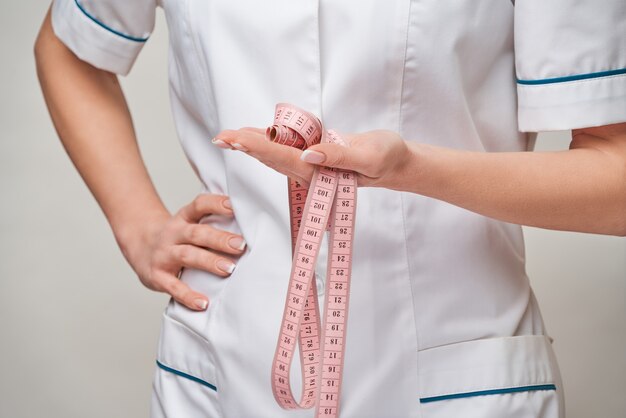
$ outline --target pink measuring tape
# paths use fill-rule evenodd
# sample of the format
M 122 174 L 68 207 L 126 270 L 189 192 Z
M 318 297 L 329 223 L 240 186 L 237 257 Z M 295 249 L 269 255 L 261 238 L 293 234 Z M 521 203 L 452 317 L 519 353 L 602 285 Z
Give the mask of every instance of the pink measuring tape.
M 288 179 L 293 262 L 279 337 L 272 367 L 272 387 L 274 396 L 281 407 L 286 409 L 309 408 L 316 405 L 315 417 L 338 417 L 345 347 L 356 201 L 357 180 L 354 172 L 324 167 L 316 167 L 308 190 L 296 180 Z M 266 138 L 271 141 L 303 149 L 323 141 L 347 146 L 344 140 L 332 130 L 325 132 L 319 119 L 310 113 L 289 104 L 281 103 L 276 105 L 274 123 L 266 132 Z M 322 238 L 326 230 L 330 231 L 329 248 L 323 328 L 320 323 L 319 307 L 314 270 Z M 303 380 L 301 400 L 296 402 L 291 390 L 289 373 L 298 340 L 300 344 L 300 360 Z

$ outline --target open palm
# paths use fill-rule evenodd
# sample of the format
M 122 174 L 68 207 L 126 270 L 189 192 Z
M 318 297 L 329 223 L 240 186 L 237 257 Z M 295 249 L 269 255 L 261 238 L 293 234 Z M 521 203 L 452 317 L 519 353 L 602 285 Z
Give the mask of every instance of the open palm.
M 260 128 L 246 127 L 236 130 L 224 130 L 213 139 L 213 143 L 219 147 L 245 152 L 270 167 L 292 178 L 309 183 L 316 165 L 338 168 L 357 172 L 358 186 L 381 187 L 397 189 L 399 185 L 399 177 L 410 159 L 411 153 L 406 142 L 398 133 L 387 130 L 376 130 L 354 134 L 341 134 L 342 138 L 348 143 L 348 147 L 327 143 L 315 145 L 304 151 L 269 141 L 265 139 L 265 130 Z

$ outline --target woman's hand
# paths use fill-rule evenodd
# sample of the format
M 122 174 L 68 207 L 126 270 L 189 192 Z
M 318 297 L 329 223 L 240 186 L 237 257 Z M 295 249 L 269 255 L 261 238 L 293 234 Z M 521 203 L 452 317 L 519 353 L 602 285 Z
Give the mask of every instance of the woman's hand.
M 182 267 L 199 268 L 226 278 L 235 268 L 231 257 L 241 255 L 245 244 L 240 236 L 197 223 L 204 215 L 233 216 L 227 196 L 201 195 L 173 216 L 167 210 L 158 196 L 140 155 L 128 107 L 117 77 L 111 73 L 94 67 L 77 57 L 54 34 L 49 9 L 36 42 L 35 51 L 39 80 L 56 129 L 67 152 L 107 217 L 122 251 L 144 285 L 151 289 L 168 293 L 178 302 L 194 310 L 205 310 L 209 302 L 206 296 L 192 290 L 177 277 Z
M 199 224 L 200 219 L 207 215 L 234 216 L 227 196 L 203 194 L 196 197 L 194 201 L 180 209 L 175 215 L 157 220 L 152 220 L 139 227 L 140 231 L 127 231 L 126 235 L 132 240 L 130 245 L 121 245 L 123 252 L 144 285 L 153 290 L 168 293 L 178 302 L 193 310 L 205 310 L 208 305 L 207 297 L 193 290 L 178 278 L 180 270 L 186 267 L 204 270 L 225 278 L 233 272 L 235 264 L 231 256 L 240 256 L 246 245 L 241 236 L 215 228 L 209 225 Z
M 223 148 L 243 151 L 272 168 L 292 178 L 309 183 L 316 165 L 320 165 L 354 171 L 357 172 L 358 186 L 372 186 L 399 189 L 412 155 L 406 141 L 396 132 L 385 130 L 378 130 L 354 134 L 341 134 L 342 138 L 348 143 L 348 147 L 335 144 L 317 144 L 304 151 L 291 147 L 267 141 L 264 129 L 247 127 L 236 130 L 223 130 L 213 140 L 214 144 Z
M 395 132 L 380 130 L 356 134 L 342 135 L 350 147 L 328 144 L 315 145 L 304 151 L 266 141 L 263 129 L 246 128 L 221 131 L 213 141 L 217 146 L 244 151 L 269 166 L 289 176 L 309 183 L 316 164 L 356 171 L 359 186 L 376 186 L 413 193 L 440 200 L 500 221 L 543 228 L 626 236 L 626 123 L 608 125 L 574 130 L 570 150 L 553 152 L 490 152 L 461 150 L 405 141 Z

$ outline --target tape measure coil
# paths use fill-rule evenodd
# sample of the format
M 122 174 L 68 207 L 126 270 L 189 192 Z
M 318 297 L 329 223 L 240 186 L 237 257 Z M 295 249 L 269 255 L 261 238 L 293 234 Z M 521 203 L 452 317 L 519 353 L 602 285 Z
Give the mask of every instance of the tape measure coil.
M 295 179 L 288 179 L 293 261 L 281 327 L 272 366 L 272 390 L 277 403 L 285 409 L 308 408 L 316 406 L 316 417 L 334 418 L 339 416 L 339 400 L 342 380 L 348 312 L 357 186 L 355 172 L 319 166 L 315 170 L 308 189 Z M 273 125 L 266 129 L 266 140 L 298 148 L 303 150 L 322 141 L 348 146 L 334 130 L 324 131 L 320 120 L 312 114 L 292 105 L 280 102 L 276 107 Z M 330 230 L 325 294 L 324 321 L 323 328 L 320 322 L 320 315 L 314 267 L 318 256 L 323 234 Z M 289 372 L 297 343 L 300 343 L 300 361 L 303 379 L 301 400 L 297 402 L 291 391 Z

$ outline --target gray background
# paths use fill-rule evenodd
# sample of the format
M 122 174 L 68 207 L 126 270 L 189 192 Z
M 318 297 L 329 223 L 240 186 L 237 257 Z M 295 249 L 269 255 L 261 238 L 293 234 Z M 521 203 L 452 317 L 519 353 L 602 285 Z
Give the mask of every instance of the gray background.
M 0 417 L 147 417 L 156 345 L 161 315 L 168 297 L 143 289 L 119 252 L 104 217 L 65 154 L 52 127 L 36 79 L 32 51 L 34 39 L 49 2 L 45 1 L 3 2 L 0 23 L 1 80 L 0 101 Z M 613 237 L 526 229 L 528 270 L 556 349 L 565 383 L 569 418 L 622 418 L 626 413 L 626 240 Z M 156 30 L 129 76 L 122 80 L 135 123 L 143 155 L 156 184 L 170 210 L 175 210 L 193 198 L 200 188 L 177 143 L 169 110 L 167 84 L 167 27 L 160 11 Z M 565 149 L 569 141 L 566 132 L 541 135 L 537 149 Z

